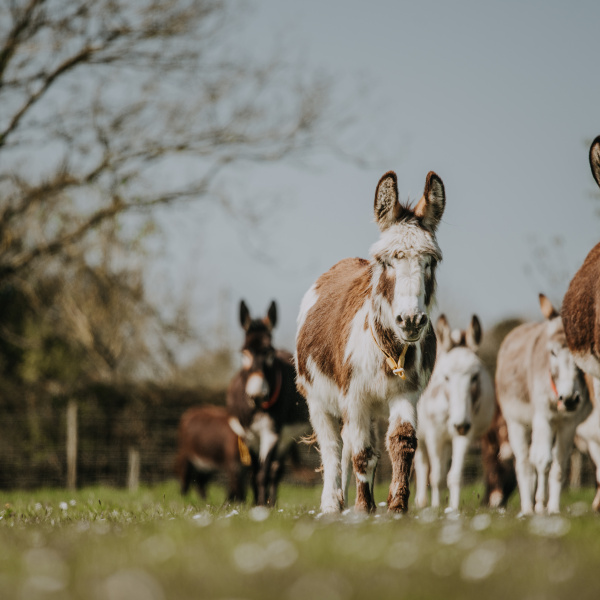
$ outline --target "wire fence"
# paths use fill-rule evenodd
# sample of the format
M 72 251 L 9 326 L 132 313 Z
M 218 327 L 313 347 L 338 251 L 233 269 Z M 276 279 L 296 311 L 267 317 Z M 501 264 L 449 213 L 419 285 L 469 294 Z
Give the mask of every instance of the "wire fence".
M 82 486 L 103 484 L 124 487 L 131 483 L 131 477 L 147 485 L 175 478 L 174 466 L 177 449 L 177 430 L 180 417 L 189 407 L 204 404 L 224 404 L 225 391 L 164 389 L 157 386 L 126 386 L 120 387 L 96 386 L 73 398 L 60 398 L 42 395 L 26 394 L 24 398 L 14 398 L 0 402 L 0 489 Z M 288 461 L 284 481 L 307 485 L 321 484 L 320 459 L 317 447 L 299 443 L 292 461 Z M 589 457 L 575 450 L 571 462 L 570 483 L 575 486 L 595 486 L 595 469 Z M 76 405 L 76 460 L 73 482 L 69 482 L 67 410 L 70 403 Z M 470 483 L 482 480 L 483 474 L 480 445 L 475 442 L 468 453 L 464 470 L 464 482 Z M 381 442 L 381 455 L 376 474 L 376 482 L 388 482 L 391 477 L 390 460 Z M 382 421 L 380 440 L 384 439 L 385 425 Z

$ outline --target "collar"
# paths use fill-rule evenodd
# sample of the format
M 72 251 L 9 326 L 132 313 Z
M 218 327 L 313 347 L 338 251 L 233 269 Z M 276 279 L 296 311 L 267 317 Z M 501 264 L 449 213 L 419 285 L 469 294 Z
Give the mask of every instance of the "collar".
M 559 399 L 559 395 L 551 372 L 549 369 L 549 377 L 550 381 L 551 389 L 554 394 L 554 395 L 557 400 L 557 407 L 560 409 L 564 408 L 563 407 L 563 401 Z
M 277 401 L 279 397 L 282 385 L 282 370 L 278 369 L 276 373 L 276 385 L 272 395 L 269 399 L 262 402 L 260 407 L 264 410 L 267 410 L 274 405 Z
M 408 349 L 408 344 L 403 345 L 403 346 L 397 361 L 382 348 L 379 344 L 376 339 L 371 325 L 369 325 L 370 330 L 373 340 L 382 353 L 386 356 L 386 361 L 389 366 L 392 370 L 393 374 L 401 378 L 399 379 L 405 380 L 406 376 L 404 366 L 404 362 L 406 353 Z

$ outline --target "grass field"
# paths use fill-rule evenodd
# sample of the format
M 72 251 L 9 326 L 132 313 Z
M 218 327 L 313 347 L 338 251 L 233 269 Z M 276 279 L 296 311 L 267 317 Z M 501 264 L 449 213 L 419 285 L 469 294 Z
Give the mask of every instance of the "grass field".
M 134 493 L 108 488 L 88 488 L 72 492 L 54 489 L 0 494 L 0 599 L 12 600 L 59 599 L 128 600 L 201 599 L 262 599 L 303 600 L 484 598 L 538 600 L 600 598 L 600 518 L 590 511 L 593 489 L 564 493 L 562 516 L 518 518 L 517 494 L 503 514 L 479 507 L 480 486 L 465 488 L 460 515 L 447 515 L 442 511 L 427 509 L 400 517 L 390 516 L 382 506 L 376 515 L 362 518 L 350 513 L 334 519 L 318 516 L 319 488 L 282 486 L 278 506 L 273 510 L 223 506 L 223 490 L 213 485 L 207 505 L 194 495 L 181 499 L 175 481 Z M 387 489 L 377 488 L 376 499 L 384 501 Z

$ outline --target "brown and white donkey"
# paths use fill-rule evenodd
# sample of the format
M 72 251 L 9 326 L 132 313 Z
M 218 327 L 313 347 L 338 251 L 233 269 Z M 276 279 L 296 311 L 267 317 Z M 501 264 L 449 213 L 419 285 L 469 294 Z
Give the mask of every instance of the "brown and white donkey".
M 568 346 L 578 366 L 587 374 L 594 378 L 595 401 L 593 413 L 577 429 L 578 436 L 584 439 L 596 468 L 597 492 L 592 506 L 595 510 L 600 511 L 600 242 L 589 253 L 572 280 L 563 301 L 561 313 Z M 600 135 L 592 143 L 589 153 L 590 166 L 596 183 L 600 186 Z
M 423 197 L 414 208 L 399 203 L 396 173 L 388 172 L 380 179 L 375 192 L 374 214 L 381 233 L 380 238 L 371 248 L 371 259 L 351 258 L 342 260 L 320 277 L 304 296 L 299 313 L 296 346 L 297 386 L 307 400 L 312 424 L 321 452 L 324 484 L 321 501 L 321 511 L 340 512 L 345 505 L 344 484 L 352 464 L 357 485 L 355 510 L 368 512 L 376 509 L 373 493 L 373 482 L 378 455 L 375 420 L 382 413 L 390 416 L 386 444 L 391 460 L 393 473 L 388 498 L 388 506 L 391 511 L 407 511 L 410 473 L 416 446 L 416 404 L 429 380 L 436 358 L 436 339 L 429 315 L 434 300 L 436 267 L 442 256 L 435 235 L 445 207 L 445 193 L 442 181 L 433 171 L 427 175 Z

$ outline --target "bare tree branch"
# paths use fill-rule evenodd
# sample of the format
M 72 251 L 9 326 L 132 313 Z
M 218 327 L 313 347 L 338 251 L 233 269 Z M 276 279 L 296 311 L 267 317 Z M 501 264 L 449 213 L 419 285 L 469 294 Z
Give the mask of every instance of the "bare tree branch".
M 0 313 L 0 375 L 3 343 L 24 354 L 21 370 L 31 380 L 59 377 L 50 357 L 64 357 L 62 367 L 65 381 L 155 373 L 168 368 L 173 359 L 172 341 L 190 331 L 185 322 L 166 319 L 164 311 L 148 300 L 144 286 L 145 236 L 160 228 L 156 211 L 185 202 L 200 202 L 233 208 L 237 200 L 227 196 L 226 178 L 235 176 L 235 164 L 248 163 L 255 165 L 306 156 L 317 147 L 333 147 L 348 113 L 332 106 L 330 78 L 292 68 L 281 58 L 260 63 L 230 48 L 238 3 L 221 0 L 12 0 L 10 7 L 0 6 L 0 279 L 0 302 L 4 293 L 15 296 L 17 318 L 5 321 Z

